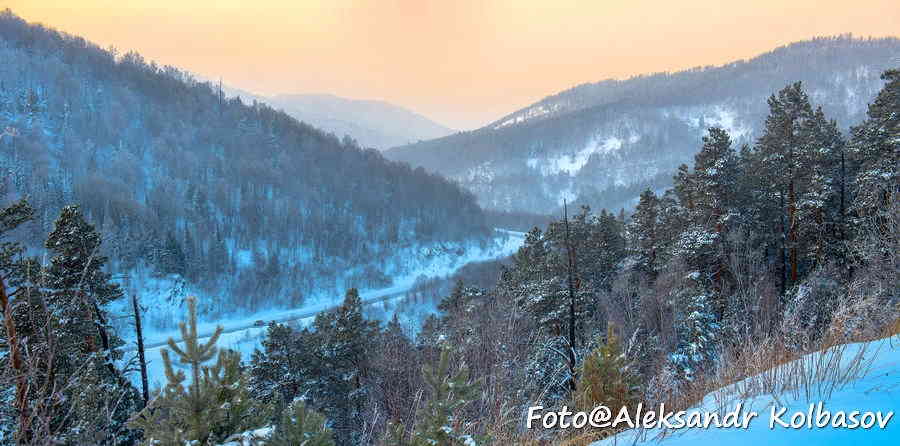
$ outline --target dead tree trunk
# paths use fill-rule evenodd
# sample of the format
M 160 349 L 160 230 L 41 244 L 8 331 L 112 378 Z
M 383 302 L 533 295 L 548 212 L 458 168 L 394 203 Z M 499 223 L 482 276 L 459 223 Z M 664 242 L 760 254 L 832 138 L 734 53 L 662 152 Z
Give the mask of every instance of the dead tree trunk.
M 567 280 L 569 303 L 569 327 L 568 339 L 569 343 L 568 360 L 571 378 L 570 387 L 572 391 L 576 390 L 576 382 L 577 376 L 575 348 L 576 350 L 576 303 L 574 277 L 575 262 L 574 255 L 574 250 L 571 245 L 567 212 L 567 205 L 564 200 L 565 243 L 567 252 Z
M 142 329 L 140 310 L 138 303 L 137 297 L 134 293 L 132 296 L 132 303 L 134 314 L 134 318 L 136 334 L 138 356 L 140 368 L 142 389 L 142 398 L 145 407 L 149 400 L 148 378 Z

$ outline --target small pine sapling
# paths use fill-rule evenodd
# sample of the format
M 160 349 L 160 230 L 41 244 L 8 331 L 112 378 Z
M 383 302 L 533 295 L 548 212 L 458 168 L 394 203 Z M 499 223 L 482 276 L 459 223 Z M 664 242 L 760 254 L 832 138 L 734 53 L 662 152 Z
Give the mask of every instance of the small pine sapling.
M 185 444 L 204 444 L 221 441 L 233 434 L 263 425 L 268 416 L 268 407 L 260 404 L 248 396 L 246 379 L 240 369 L 240 355 L 232 350 L 220 350 L 215 346 L 223 330 L 219 325 L 207 342 L 200 342 L 197 327 L 196 300 L 192 297 L 187 299 L 188 308 L 188 320 L 179 324 L 182 336 L 183 348 L 173 339 L 168 339 L 168 347 L 177 355 L 179 363 L 187 365 L 192 379 L 186 384 L 187 377 L 184 371 L 175 368 L 168 350 L 162 349 L 167 384 L 145 408 L 131 419 L 129 426 L 144 431 L 144 444 L 158 446 L 181 446 Z M 215 358 L 215 363 L 207 364 Z
M 326 426 L 324 417 L 306 406 L 303 402 L 298 401 L 286 408 L 273 434 L 266 442 L 266 446 L 294 446 L 298 445 L 309 446 L 335 446 L 331 431 Z
M 632 371 L 622 349 L 620 339 L 615 333 L 615 326 L 611 323 L 607 329 L 606 341 L 602 343 L 591 352 L 585 359 L 583 363 L 575 396 L 575 405 L 581 410 L 589 411 L 602 404 L 610 409 L 613 414 L 618 413 L 622 407 L 628 407 L 636 403 L 638 398 L 637 385 L 637 377 Z
M 462 432 L 463 424 L 457 416 L 465 405 L 476 399 L 480 390 L 480 385 L 477 381 L 469 383 L 469 373 L 466 367 L 461 367 L 457 373 L 449 376 L 450 367 L 448 350 L 443 350 L 437 367 L 423 366 L 423 376 L 427 385 L 431 391 L 431 396 L 427 404 L 419 413 L 419 423 L 411 434 L 407 436 L 404 427 L 399 424 L 391 424 L 387 444 L 394 446 L 476 446 L 489 444 L 490 440 L 486 436 L 466 434 Z

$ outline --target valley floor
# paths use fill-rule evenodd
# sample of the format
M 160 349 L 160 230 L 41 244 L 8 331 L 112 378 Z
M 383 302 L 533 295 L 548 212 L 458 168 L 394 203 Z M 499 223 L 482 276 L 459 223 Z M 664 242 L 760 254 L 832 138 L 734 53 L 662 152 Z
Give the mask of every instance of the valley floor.
M 422 279 L 448 277 L 467 264 L 505 258 L 515 253 L 524 241 L 525 233 L 497 229 L 495 238 L 487 247 L 468 249 L 462 256 L 440 255 L 418 265 L 410 272 L 394 279 L 391 286 L 378 289 L 360 290 L 360 296 L 366 304 L 374 304 L 402 298 Z M 245 315 L 237 315 L 224 320 L 203 320 L 202 314 L 198 326 L 201 341 L 210 337 L 217 326 L 222 326 L 224 330 L 218 342 L 219 347 L 233 349 L 240 352 L 245 361 L 258 346 L 267 330 L 266 325 L 270 322 L 289 323 L 301 325 L 307 324 L 319 313 L 336 307 L 342 301 L 338 298 L 312 302 L 299 308 L 271 309 Z M 151 389 L 161 385 L 165 382 L 161 352 L 170 337 L 180 339 L 179 330 L 155 330 L 151 328 L 145 331 L 145 345 Z M 122 350 L 126 352 L 126 360 L 134 356 L 136 345 L 133 335 Z M 149 301 L 163 301 L 163 296 L 149 296 Z M 139 385 L 139 375 L 132 374 L 132 381 Z

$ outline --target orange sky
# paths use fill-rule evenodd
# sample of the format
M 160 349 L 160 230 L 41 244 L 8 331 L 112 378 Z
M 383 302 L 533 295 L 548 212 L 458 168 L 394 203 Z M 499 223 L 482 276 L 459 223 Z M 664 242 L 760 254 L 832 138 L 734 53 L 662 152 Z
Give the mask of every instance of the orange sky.
M 137 50 L 148 59 L 184 68 L 208 78 L 221 78 L 228 84 L 258 93 L 330 93 L 353 98 L 383 99 L 413 109 L 459 130 L 475 127 L 548 95 L 580 83 L 657 71 L 675 70 L 751 57 L 785 43 L 817 36 L 851 32 L 860 36 L 900 36 L 900 2 L 896 0 L 579 0 L 29 0 L 0 0 L 0 8 L 8 7 L 27 20 L 42 23 L 124 51 Z

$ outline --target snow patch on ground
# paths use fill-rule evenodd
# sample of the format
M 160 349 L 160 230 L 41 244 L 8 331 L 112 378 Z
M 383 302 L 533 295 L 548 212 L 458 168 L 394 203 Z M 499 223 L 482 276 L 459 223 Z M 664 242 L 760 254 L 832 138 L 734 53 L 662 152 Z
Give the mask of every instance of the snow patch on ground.
M 560 191 L 557 196 L 557 203 L 561 206 L 565 203 L 570 203 L 574 202 L 577 198 L 578 194 L 571 184 L 570 186 Z
M 723 104 L 716 104 L 716 105 L 700 107 L 681 107 L 663 110 L 662 113 L 664 118 L 674 117 L 681 120 L 690 126 L 696 128 L 705 133 L 706 128 L 716 126 L 726 130 L 733 140 L 745 139 L 750 137 L 752 129 L 747 123 L 741 122 L 736 111 L 729 107 Z
M 549 106 L 543 105 L 537 105 L 524 110 L 522 113 L 512 116 L 494 127 L 495 130 L 512 125 L 523 123 L 523 122 L 558 111 L 563 105 L 559 103 L 556 103 Z
M 873 71 L 870 66 L 866 65 L 859 65 L 856 69 L 854 74 L 858 80 L 862 80 L 867 79 L 873 77 Z
M 608 136 L 604 138 L 598 137 L 593 138 L 580 150 L 573 152 L 559 154 L 541 161 L 537 158 L 532 158 L 527 161 L 528 166 L 533 169 L 539 169 L 543 176 L 549 176 L 564 173 L 570 176 L 574 176 L 586 165 L 593 154 L 606 154 L 614 152 L 621 149 L 626 140 L 632 144 L 640 140 L 640 135 L 632 134 L 625 139 L 615 136 Z
M 471 183 L 486 183 L 488 184 L 492 182 L 495 176 L 492 167 L 492 163 L 488 161 L 468 169 L 463 176 L 464 179 Z
M 743 412 L 754 411 L 761 415 L 750 423 L 748 429 L 693 428 L 683 429 L 663 439 L 657 437 L 663 432 L 657 428 L 643 432 L 631 430 L 591 445 L 596 446 L 661 444 L 671 446 L 718 445 L 740 446 L 847 445 L 900 445 L 900 414 L 896 413 L 883 430 L 877 426 L 867 429 L 860 428 L 853 430 L 828 427 L 792 429 L 775 425 L 774 429 L 770 429 L 770 415 L 773 405 L 787 408 L 782 420 L 787 420 L 792 413 L 807 412 L 810 404 L 824 403 L 824 409 L 834 413 L 840 411 L 900 412 L 900 335 L 888 339 L 849 345 L 841 357 L 845 362 L 861 350 L 869 360 L 875 355 L 868 372 L 864 376 L 825 396 L 813 393 L 810 398 L 793 396 L 789 393 L 780 395 L 759 395 L 743 400 L 733 399 L 725 405 L 726 410 L 734 408 L 739 402 L 743 402 Z M 703 411 L 713 411 L 721 405 L 716 403 L 717 392 L 707 395 L 698 407 Z M 820 388 L 827 388 L 828 382 L 814 384 L 821 384 Z
M 715 107 L 713 115 L 705 118 L 708 125 L 721 127 L 728 132 L 732 139 L 739 139 L 748 137 L 751 131 L 750 127 L 744 123 L 737 121 L 737 115 L 734 111 L 720 105 Z

